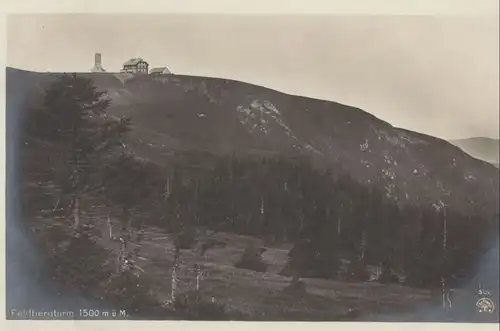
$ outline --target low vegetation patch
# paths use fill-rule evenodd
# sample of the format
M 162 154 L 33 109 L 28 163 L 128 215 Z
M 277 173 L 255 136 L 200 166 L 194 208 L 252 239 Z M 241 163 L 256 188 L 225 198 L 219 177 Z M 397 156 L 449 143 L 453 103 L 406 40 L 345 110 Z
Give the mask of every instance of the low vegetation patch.
M 253 247 L 255 246 L 251 245 L 246 248 L 244 253 L 240 260 L 234 265 L 236 268 L 252 270 L 258 272 L 265 272 L 268 268 L 267 264 L 263 260 L 261 255 L 263 251 L 261 248 Z

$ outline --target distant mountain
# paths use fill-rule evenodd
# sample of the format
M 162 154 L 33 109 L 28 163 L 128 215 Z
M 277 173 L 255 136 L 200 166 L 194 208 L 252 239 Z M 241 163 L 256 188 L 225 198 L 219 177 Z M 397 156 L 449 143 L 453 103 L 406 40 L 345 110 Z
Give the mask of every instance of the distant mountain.
M 495 165 L 498 167 L 499 162 L 499 156 L 500 140 L 486 137 L 472 137 L 470 138 L 454 140 L 450 140 L 451 143 L 459 147 L 467 153 L 476 158 L 486 161 Z
M 253 155 L 306 156 L 320 165 L 339 165 L 347 171 L 351 177 L 362 183 L 377 182 L 388 197 L 402 203 L 416 202 L 427 205 L 447 205 L 460 212 L 475 213 L 480 209 L 490 215 L 498 213 L 499 190 L 499 174 L 497 169 L 489 163 L 473 158 L 454 145 L 444 140 L 395 127 L 360 109 L 333 102 L 289 95 L 269 89 L 232 80 L 190 76 L 168 75 L 155 79 L 147 75 L 101 73 L 81 74 L 93 79 L 99 90 L 106 90 L 112 101 L 110 113 L 117 116 L 123 115 L 132 116 L 133 128 L 128 145 L 140 156 L 158 163 L 181 162 L 189 157 L 190 164 L 204 162 L 204 155 L 219 156 L 231 154 Z M 44 89 L 58 74 L 37 73 L 7 68 L 7 112 L 21 112 L 29 103 L 39 105 Z

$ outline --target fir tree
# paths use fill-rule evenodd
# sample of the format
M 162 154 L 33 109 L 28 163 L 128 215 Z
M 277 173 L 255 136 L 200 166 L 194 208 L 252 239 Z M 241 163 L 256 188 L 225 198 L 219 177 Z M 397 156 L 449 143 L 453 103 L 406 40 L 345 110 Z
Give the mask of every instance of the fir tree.
M 97 178 L 100 163 L 122 144 L 122 137 L 129 129 L 130 120 L 126 119 L 115 120 L 107 116 L 106 111 L 110 104 L 110 100 L 105 98 L 105 92 L 97 91 L 91 80 L 75 75 L 64 74 L 56 79 L 45 91 L 43 107 L 34 110 L 27 123 L 28 131 L 33 140 L 37 140 L 47 153 L 51 155 L 51 166 L 56 169 L 52 174 L 61 194 L 69 197 L 69 208 L 72 214 L 74 230 L 78 230 L 80 226 L 80 202 L 83 195 L 99 188 Z

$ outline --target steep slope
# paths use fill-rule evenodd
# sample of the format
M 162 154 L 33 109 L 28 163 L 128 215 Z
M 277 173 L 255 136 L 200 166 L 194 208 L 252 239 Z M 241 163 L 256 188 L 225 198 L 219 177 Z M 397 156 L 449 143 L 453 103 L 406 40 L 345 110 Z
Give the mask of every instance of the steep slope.
M 491 163 L 498 166 L 499 162 L 499 155 L 500 143 L 499 139 L 495 139 L 486 137 L 470 137 L 472 138 L 452 140 L 450 142 L 455 145 L 459 147 L 464 151 L 470 155 L 474 157 Z
M 133 76 L 125 74 L 81 74 L 92 78 L 100 90 L 106 90 L 112 101 L 110 113 L 117 116 L 131 116 L 134 124 L 129 143 L 139 156 L 151 159 L 159 163 L 183 160 L 189 155 L 203 159 L 203 155 L 217 156 L 230 153 L 264 155 L 306 155 L 321 166 L 339 164 L 360 182 L 375 182 L 386 192 L 387 196 L 402 203 L 415 202 L 441 208 L 446 205 L 466 213 L 480 213 L 491 216 L 498 213 L 498 170 L 488 163 L 473 158 L 447 141 L 394 127 L 362 110 L 333 102 L 294 96 L 249 84 L 228 80 L 186 76 L 167 76 L 154 80 L 147 76 Z M 38 104 L 44 87 L 58 74 L 32 73 L 9 68 L 7 72 L 7 97 L 20 100 L 16 107 L 6 111 L 21 111 L 30 102 Z

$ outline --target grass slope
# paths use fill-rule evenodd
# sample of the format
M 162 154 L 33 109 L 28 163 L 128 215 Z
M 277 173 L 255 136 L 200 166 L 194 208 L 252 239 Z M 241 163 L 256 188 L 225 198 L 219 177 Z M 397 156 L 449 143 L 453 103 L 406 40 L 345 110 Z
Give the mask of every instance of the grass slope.
M 340 320 L 346 317 L 349 311 L 359 311 L 360 315 L 348 319 L 373 320 L 384 314 L 410 313 L 419 307 L 428 307 L 438 304 L 439 293 L 435 291 L 415 289 L 398 284 L 384 285 L 372 282 L 368 283 L 350 283 L 339 281 L 319 279 L 306 279 L 307 293 L 304 297 L 296 297 L 282 292 L 285 287 L 289 285 L 291 278 L 277 275 L 285 265 L 288 258 L 289 244 L 266 246 L 262 240 L 251 237 L 225 233 L 206 232 L 199 237 L 202 241 L 213 239 L 225 243 L 225 246 L 211 249 L 202 257 L 198 254 L 198 247 L 181 251 L 178 289 L 179 293 L 191 291 L 195 288 L 196 276 L 193 264 L 200 264 L 205 272 L 201 284 L 201 294 L 207 298 L 214 297 L 218 302 L 223 303 L 231 316 L 236 319 L 251 320 Z M 150 227 L 145 230 L 144 240 L 138 245 L 131 246 L 140 248 L 140 258 L 136 261 L 152 281 L 158 299 L 163 302 L 170 298 L 171 284 L 171 269 L 174 257 L 173 238 L 159 228 Z M 239 259 L 250 242 L 267 249 L 263 256 L 264 261 L 269 265 L 268 271 L 263 273 L 240 269 L 233 266 Z M 118 250 L 118 245 L 106 239 L 108 228 L 101 226 L 102 236 L 101 245 L 107 249 Z

